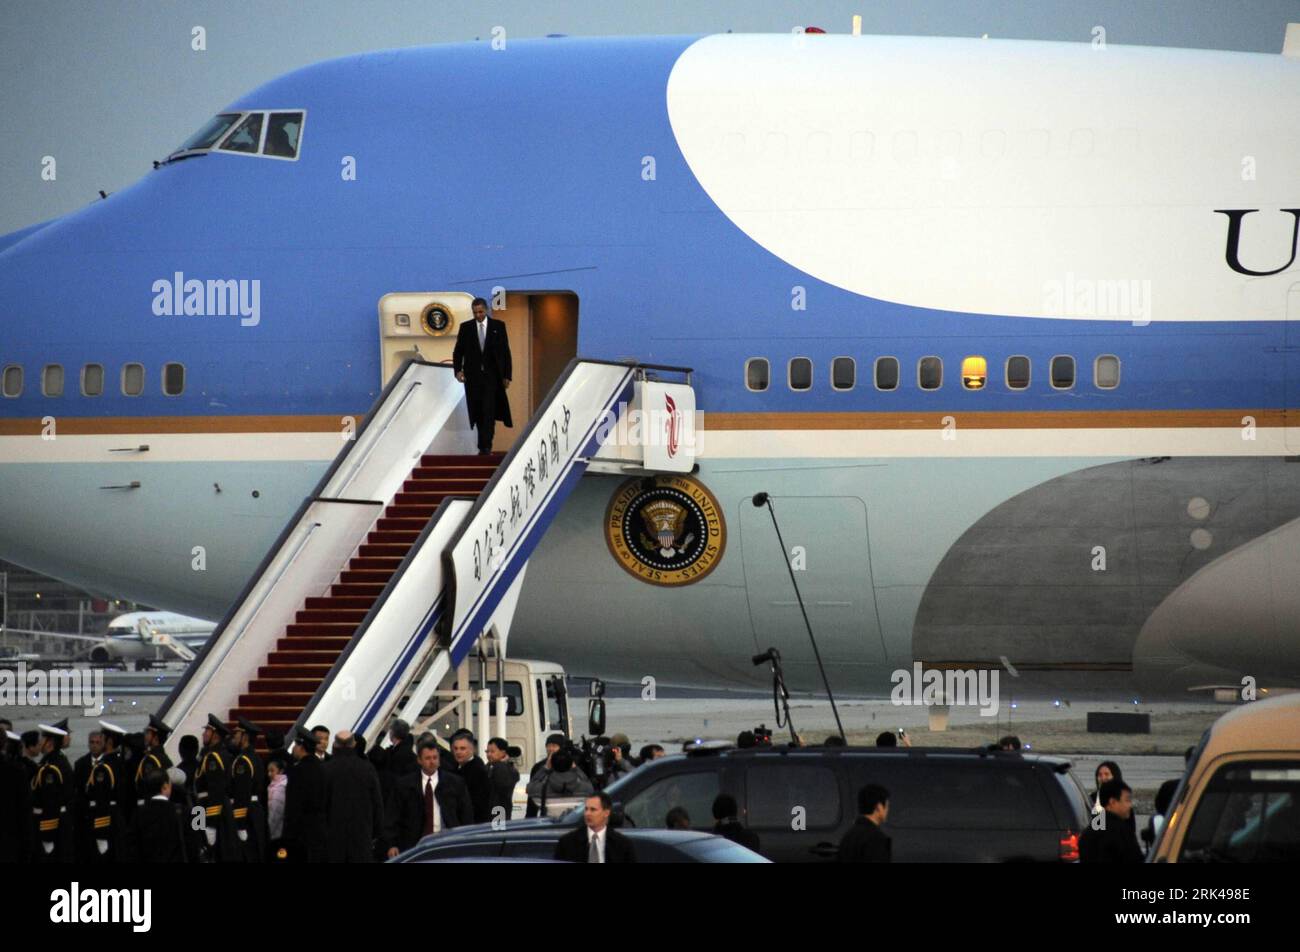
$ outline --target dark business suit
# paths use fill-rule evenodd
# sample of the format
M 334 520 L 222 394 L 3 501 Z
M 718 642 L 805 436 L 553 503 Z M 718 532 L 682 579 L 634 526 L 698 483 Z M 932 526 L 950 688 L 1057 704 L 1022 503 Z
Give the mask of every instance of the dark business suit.
M 384 798 L 378 773 L 370 762 L 360 755 L 341 753 L 323 766 L 328 855 L 330 862 L 372 862 L 375 858 L 375 841 L 384 838 Z
M 491 818 L 491 784 L 487 765 L 476 756 L 473 756 L 463 764 L 453 763 L 453 772 L 465 782 L 473 814 L 473 822 L 477 823 L 488 822 Z
M 390 847 L 395 846 L 400 850 L 406 850 L 418 843 L 424 832 L 423 771 L 401 777 L 395 784 L 391 815 L 387 817 L 388 828 L 387 841 Z M 467 789 L 463 781 L 448 769 L 440 768 L 434 796 L 439 808 L 443 830 L 471 824 L 473 820 L 472 808 Z
M 512 361 L 505 323 L 488 316 L 485 347 L 479 347 L 478 322 L 472 319 L 461 324 L 453 354 L 454 372 L 464 375 L 468 413 L 471 425 L 478 430 L 478 449 L 482 452 L 491 450 L 496 420 L 508 427 L 513 424 L 504 382 L 512 379 Z
M 578 863 L 587 863 L 589 852 L 589 836 L 587 826 L 583 823 L 560 838 L 555 848 L 554 859 L 564 861 Z M 604 855 L 606 863 L 636 863 L 635 852 L 631 842 L 627 837 L 608 827 L 605 832 L 605 850 Z
M 860 815 L 841 841 L 837 857 L 837 861 L 847 863 L 876 862 L 891 862 L 892 850 L 892 841 L 874 822 Z
M 123 848 L 124 857 L 130 862 L 143 863 L 184 863 L 189 859 L 186 846 L 187 836 L 182 808 L 168 799 L 151 798 L 138 808 L 129 824 Z

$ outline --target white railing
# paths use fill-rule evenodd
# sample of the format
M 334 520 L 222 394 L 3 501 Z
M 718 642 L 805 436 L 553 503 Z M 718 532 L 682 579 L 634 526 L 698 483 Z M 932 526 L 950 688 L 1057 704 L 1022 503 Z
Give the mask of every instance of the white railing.
M 449 367 L 413 360 L 403 365 L 375 401 L 360 428 L 348 440 L 311 495 L 304 501 L 164 705 L 161 714 L 175 730 L 172 737 L 199 732 L 209 712 L 224 719 L 308 597 L 324 595 L 423 453 L 471 453 L 475 444 L 467 422 L 463 388 Z

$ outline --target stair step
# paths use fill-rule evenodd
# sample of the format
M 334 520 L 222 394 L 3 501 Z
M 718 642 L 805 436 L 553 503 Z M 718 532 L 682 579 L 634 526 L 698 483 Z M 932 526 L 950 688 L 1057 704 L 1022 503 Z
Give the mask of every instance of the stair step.
M 240 707 L 297 707 L 300 713 L 311 700 L 315 693 L 315 690 L 304 692 L 258 692 L 247 694 L 240 694 L 238 703 Z
M 324 663 L 314 661 L 297 663 L 287 662 L 271 663 L 259 666 L 257 674 L 260 679 L 300 679 L 313 678 L 318 682 L 326 677 L 332 668 L 334 659 Z
M 363 557 L 381 557 L 401 559 L 408 554 L 412 546 L 408 543 L 374 543 L 366 542 L 359 545 L 359 555 Z
M 340 637 L 324 637 L 320 636 L 306 637 L 281 637 L 276 644 L 276 649 L 283 651 L 296 651 L 313 650 L 341 652 L 352 639 L 352 635 Z
M 426 454 L 421 457 L 420 466 L 426 467 L 449 466 L 489 466 L 495 469 L 505 457 L 505 453 L 493 453 L 485 455 L 448 455 Z
M 374 584 L 385 585 L 393 574 L 392 570 L 377 571 L 373 570 L 364 570 L 356 571 L 348 569 L 339 574 L 339 582 L 343 584 Z
M 331 585 L 332 596 L 345 597 L 364 597 L 369 599 L 372 605 L 381 593 L 384 587 L 383 583 L 359 582 L 346 583 L 340 582 Z
M 390 530 L 384 531 L 372 530 L 366 537 L 366 544 L 404 545 L 408 548 L 413 545 L 418 537 L 420 529 L 402 530 Z
M 302 713 L 302 708 L 297 706 L 269 705 L 239 706 L 230 711 L 232 719 L 243 717 L 261 726 L 266 727 L 269 721 L 292 724 L 295 719 Z
M 258 677 L 251 681 L 249 685 L 250 691 L 259 692 L 284 692 L 297 693 L 306 692 L 312 695 L 319 685 L 321 679 L 316 677 Z
M 429 481 L 418 481 L 410 488 L 405 487 L 394 495 L 391 503 L 396 504 L 439 502 L 449 494 L 479 494 L 486 485 L 486 481 L 477 480 Z
M 401 557 L 394 557 L 390 556 L 378 557 L 354 556 L 347 565 L 350 570 L 381 570 L 391 572 L 396 570 L 401 562 Z
M 422 466 L 417 466 L 411 471 L 410 479 L 414 480 L 437 479 L 449 478 L 486 480 L 490 478 L 498 465 L 466 466 Z
M 366 611 L 374 604 L 375 598 L 367 596 L 328 595 L 308 597 L 304 605 L 305 610 L 332 609 L 359 609 Z
M 289 637 L 338 637 L 349 638 L 356 632 L 356 623 L 324 623 L 314 622 L 305 624 L 291 623 L 286 626 L 285 635 Z
M 385 510 L 385 518 L 392 519 L 414 520 L 426 524 L 436 511 L 440 503 L 435 503 L 398 505 L 390 504 Z
M 427 516 L 414 518 L 402 517 L 382 516 L 377 520 L 376 527 L 379 532 L 395 531 L 408 532 L 413 542 L 428 522 Z M 372 536 L 376 533 L 372 531 Z
M 315 623 L 329 623 L 358 625 L 368 613 L 369 607 L 360 607 L 332 606 L 328 608 L 311 608 L 301 609 L 296 612 L 295 621 L 302 624 Z
M 332 650 L 277 650 L 270 651 L 267 659 L 268 665 L 323 665 L 326 669 L 322 676 L 327 673 L 337 659 L 339 652 Z

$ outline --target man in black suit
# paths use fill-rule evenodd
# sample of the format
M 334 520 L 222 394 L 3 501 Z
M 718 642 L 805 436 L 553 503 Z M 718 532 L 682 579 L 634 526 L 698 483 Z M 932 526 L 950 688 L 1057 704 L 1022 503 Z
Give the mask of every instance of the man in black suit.
M 291 862 L 328 862 L 328 850 L 325 805 L 325 780 L 322 763 L 318 756 L 318 743 L 316 735 L 298 727 L 293 751 L 294 761 L 288 772 L 284 816 L 284 836 L 287 859 Z
M 472 807 L 465 783 L 451 771 L 440 769 L 441 751 L 435 741 L 427 740 L 420 744 L 418 750 L 419 772 L 399 777 L 395 784 L 392 807 L 387 818 L 388 858 L 417 844 L 423 836 L 474 822 Z
M 477 755 L 477 740 L 471 732 L 463 730 L 453 737 L 452 744 L 453 770 L 456 775 L 465 782 L 473 814 L 473 822 L 478 823 L 488 822 L 491 818 L 491 783 L 487 766 Z
M 607 826 L 613 803 L 606 792 L 600 791 L 592 794 L 586 799 L 583 818 L 583 824 L 561 837 L 556 846 L 553 859 L 579 863 L 634 863 L 636 859 L 631 840 Z
M 384 838 L 384 814 L 383 795 L 378 775 L 372 764 L 357 752 L 357 739 L 351 731 L 341 731 L 335 736 L 332 759 L 323 766 L 328 853 L 330 862 L 362 863 L 375 861 L 375 841 Z
M 1079 839 L 1079 858 L 1082 863 L 1138 864 L 1143 862 L 1143 855 L 1135 837 L 1132 819 L 1133 807 L 1130 787 L 1120 779 L 1111 779 L 1100 785 L 1098 796 L 1104 811 L 1094 817 Z
M 129 824 L 123 848 L 124 857 L 129 861 L 141 863 L 184 863 L 189 859 L 186 846 L 187 837 L 182 808 L 171 800 L 172 786 L 167 774 L 162 769 L 150 768 L 143 773 L 137 790 L 145 799 L 138 807 Z
M 475 298 L 472 304 L 474 321 L 461 324 L 453 354 L 453 366 L 457 379 L 465 384 L 468 412 L 471 426 L 477 429 L 479 455 L 491 453 L 496 420 L 508 427 L 513 425 L 506 391 L 512 378 L 512 361 L 505 323 L 489 317 L 487 303 L 483 298 Z
M 876 784 L 868 784 L 858 792 L 858 817 L 854 825 L 841 840 L 837 858 L 839 862 L 891 862 L 892 840 L 879 829 L 889 813 L 889 793 L 884 787 Z

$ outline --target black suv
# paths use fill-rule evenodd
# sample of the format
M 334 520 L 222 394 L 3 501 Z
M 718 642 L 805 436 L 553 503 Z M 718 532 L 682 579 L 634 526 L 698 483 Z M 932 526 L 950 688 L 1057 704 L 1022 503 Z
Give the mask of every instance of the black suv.
M 684 806 L 695 830 L 712 829 L 711 805 L 719 792 L 733 795 L 740 807 L 742 821 L 760 837 L 760 853 L 777 862 L 811 862 L 835 860 L 840 840 L 855 821 L 857 790 L 870 783 L 882 784 L 890 793 L 889 814 L 883 829 L 893 838 L 892 855 L 895 862 L 1076 861 L 1078 837 L 1089 817 L 1086 797 L 1065 759 L 1034 754 L 941 748 L 765 748 L 709 750 L 660 758 L 638 768 L 607 789 L 624 827 L 663 828 L 670 808 Z

